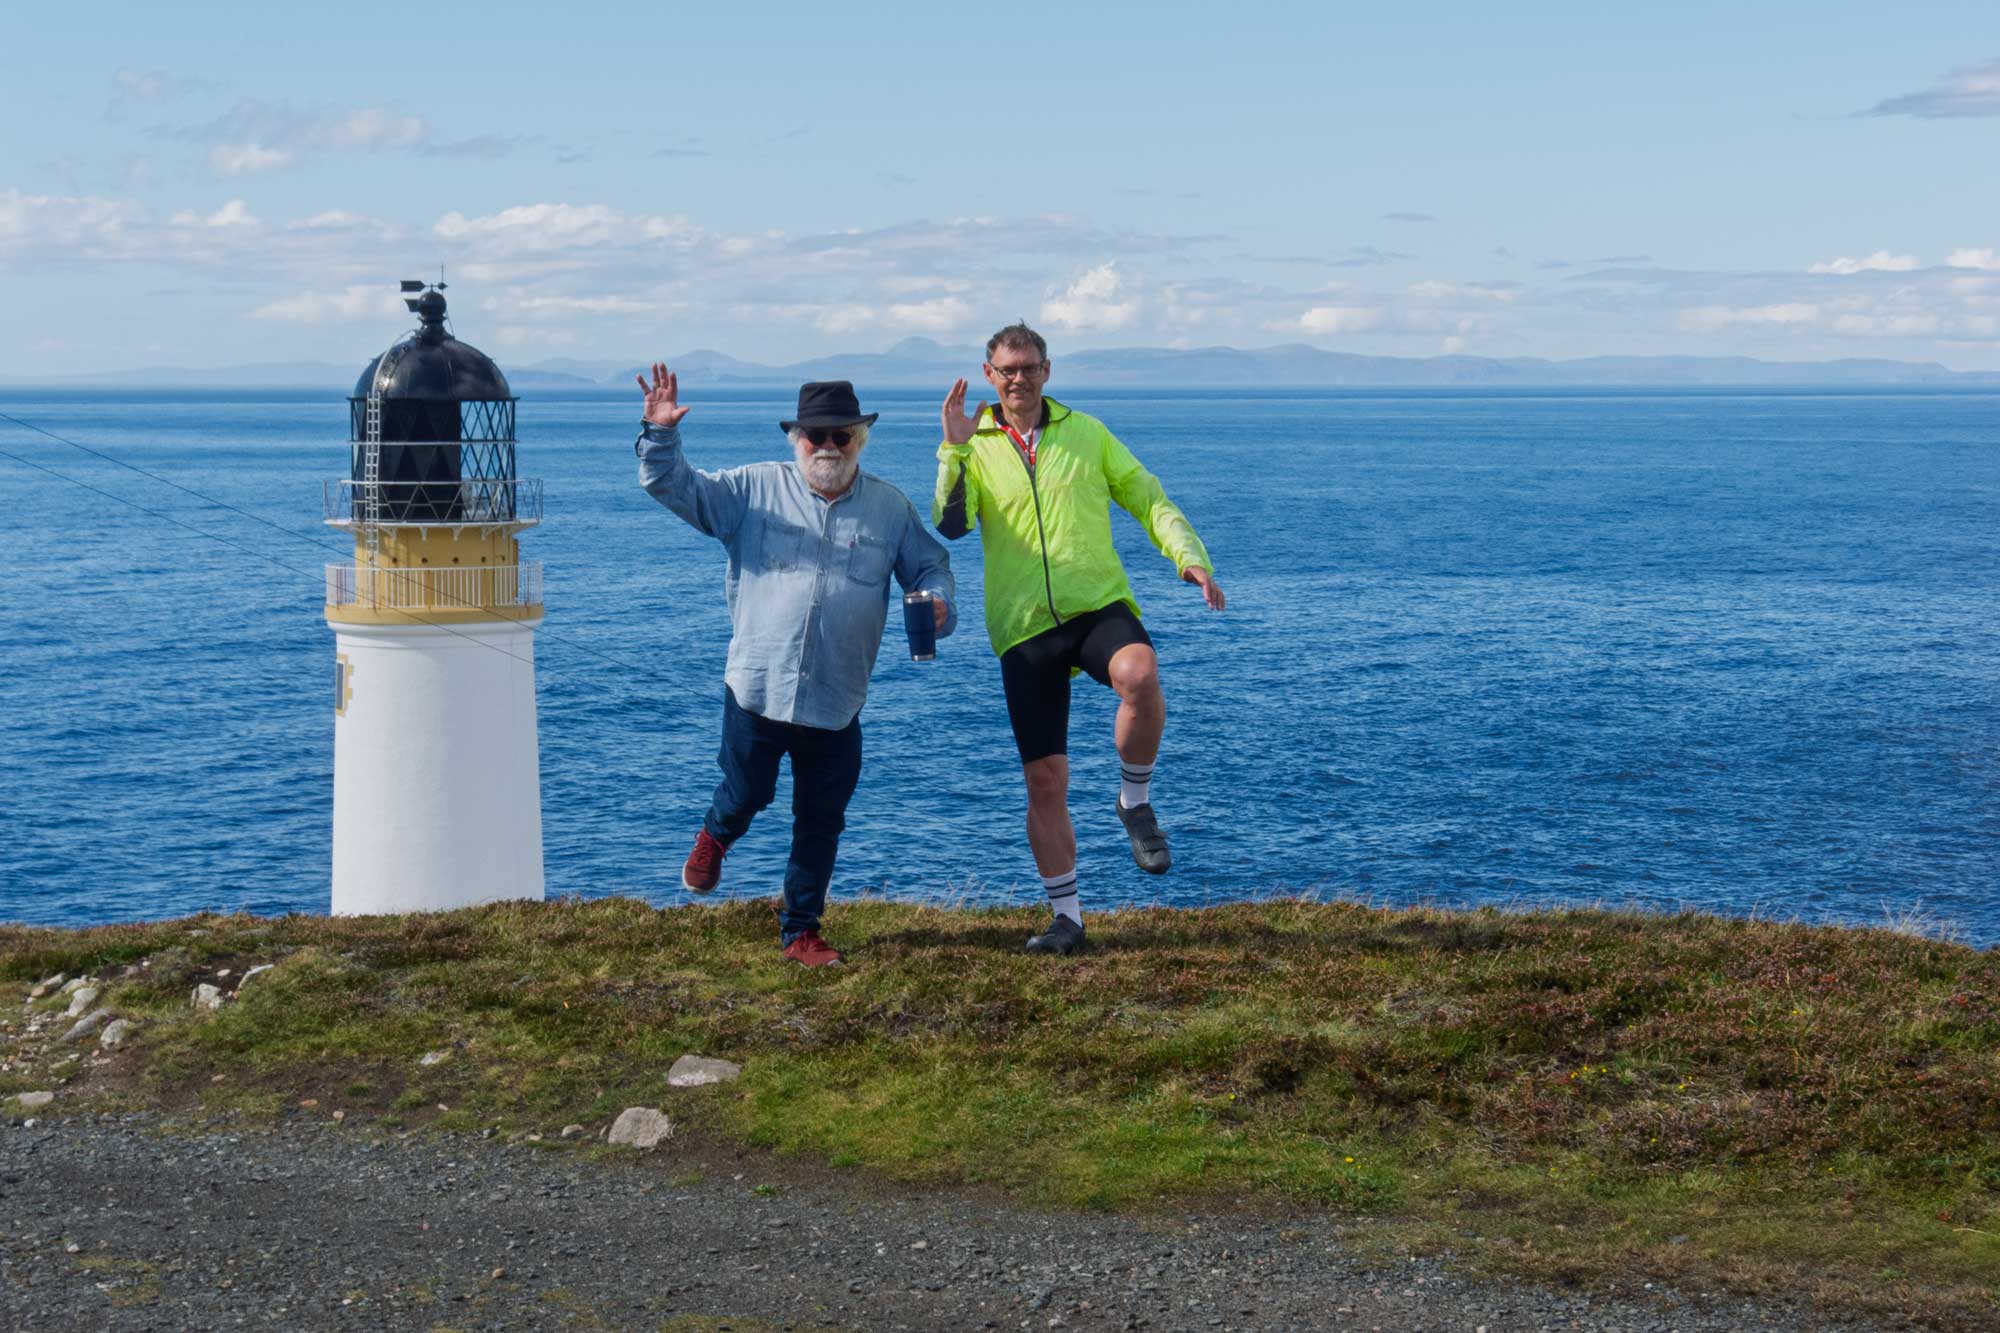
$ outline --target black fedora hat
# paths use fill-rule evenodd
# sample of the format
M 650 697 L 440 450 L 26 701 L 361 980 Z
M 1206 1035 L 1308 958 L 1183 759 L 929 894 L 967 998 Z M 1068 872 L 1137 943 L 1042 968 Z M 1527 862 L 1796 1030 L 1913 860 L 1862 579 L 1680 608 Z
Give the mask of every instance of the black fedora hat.
M 851 381 L 808 382 L 800 388 L 796 420 L 781 421 L 780 428 L 788 433 L 795 428 L 838 427 L 873 424 L 880 414 L 862 414 Z

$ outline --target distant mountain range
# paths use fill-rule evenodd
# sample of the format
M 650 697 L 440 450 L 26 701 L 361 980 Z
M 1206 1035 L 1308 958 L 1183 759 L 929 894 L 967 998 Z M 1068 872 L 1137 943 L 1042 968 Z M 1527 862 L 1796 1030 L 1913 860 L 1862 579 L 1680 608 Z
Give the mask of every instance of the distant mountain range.
M 1355 355 L 1294 344 L 1265 348 L 1118 348 L 1059 353 L 1055 359 L 1059 384 L 1182 387 L 1267 386 L 1793 386 L 1918 385 L 1959 387 L 2000 386 L 2000 372 L 1955 372 L 1939 364 L 1867 359 L 1780 363 L 1747 357 L 1607 356 L 1570 360 L 1452 356 L 1413 358 Z M 950 346 L 913 336 L 879 353 L 842 353 L 780 366 L 761 365 L 704 348 L 684 353 L 668 362 L 689 385 L 794 385 L 808 380 L 847 379 L 862 387 L 922 386 L 942 389 L 961 374 L 976 381 L 984 350 L 980 345 Z M 82 376 L 3 379 L 0 383 L 73 387 L 224 388 L 311 387 L 350 390 L 363 362 L 350 366 L 308 362 L 270 363 L 209 369 L 156 368 Z M 642 365 L 560 358 L 502 367 L 515 390 L 627 387 Z

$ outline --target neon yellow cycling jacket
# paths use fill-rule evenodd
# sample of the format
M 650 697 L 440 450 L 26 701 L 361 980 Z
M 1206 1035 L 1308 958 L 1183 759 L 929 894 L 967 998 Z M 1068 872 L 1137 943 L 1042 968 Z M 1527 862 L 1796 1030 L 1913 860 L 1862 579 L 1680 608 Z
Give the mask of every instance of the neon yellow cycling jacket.
M 932 520 L 942 535 L 956 540 L 977 525 L 983 537 L 986 624 L 996 655 L 1071 618 L 1121 600 L 1139 610 L 1112 539 L 1109 505 L 1113 500 L 1134 516 L 1158 549 L 1174 562 L 1177 574 L 1197 566 L 1213 572 L 1209 555 L 1184 514 L 1167 497 L 1160 483 L 1100 421 L 1045 397 L 1042 428 L 1032 471 L 992 408 L 981 414 L 974 437 L 963 445 L 941 442 Z

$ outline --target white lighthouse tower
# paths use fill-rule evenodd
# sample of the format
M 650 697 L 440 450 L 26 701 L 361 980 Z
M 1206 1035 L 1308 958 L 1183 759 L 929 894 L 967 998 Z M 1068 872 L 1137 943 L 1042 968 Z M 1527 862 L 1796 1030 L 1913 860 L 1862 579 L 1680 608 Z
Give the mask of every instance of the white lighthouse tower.
M 506 899 L 544 897 L 533 635 L 542 618 L 541 566 L 520 561 L 517 534 L 541 519 L 541 483 L 516 478 L 515 397 L 492 360 L 446 333 L 444 286 L 404 281 L 405 300 L 422 324 L 367 366 L 351 397 L 351 475 L 326 485 L 328 523 L 354 532 L 354 561 L 326 567 L 326 619 L 337 636 L 331 912 L 337 915 L 442 910 Z

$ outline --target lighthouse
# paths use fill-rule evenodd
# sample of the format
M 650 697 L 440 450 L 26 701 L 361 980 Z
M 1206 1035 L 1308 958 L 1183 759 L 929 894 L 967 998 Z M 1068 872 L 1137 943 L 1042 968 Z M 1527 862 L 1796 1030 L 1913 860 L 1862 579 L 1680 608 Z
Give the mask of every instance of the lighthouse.
M 521 561 L 518 536 L 541 518 L 541 485 L 516 476 L 515 397 L 496 363 L 446 331 L 444 285 L 405 281 L 405 301 L 421 325 L 368 364 L 351 396 L 349 476 L 324 484 L 327 522 L 353 534 L 353 560 L 326 567 L 325 617 L 337 638 L 331 910 L 336 915 L 444 910 L 504 899 L 541 899 L 544 894 L 533 635 L 543 616 L 540 564 Z

